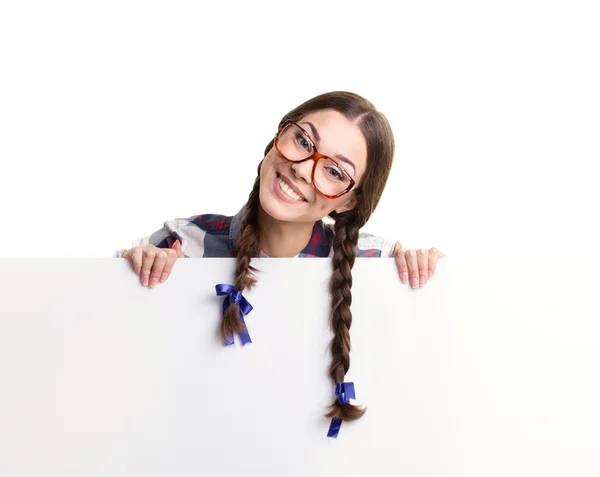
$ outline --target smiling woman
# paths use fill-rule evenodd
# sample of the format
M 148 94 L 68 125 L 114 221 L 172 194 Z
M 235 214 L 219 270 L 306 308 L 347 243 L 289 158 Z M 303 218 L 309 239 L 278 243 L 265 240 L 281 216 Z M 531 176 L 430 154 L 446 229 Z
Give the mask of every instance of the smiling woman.
M 336 437 L 342 421 L 359 419 L 365 411 L 349 402 L 354 396 L 354 384 L 343 382 L 350 365 L 351 342 L 349 333 L 352 323 L 351 303 L 352 269 L 356 257 L 397 257 L 400 273 L 407 273 L 407 262 L 399 244 L 365 233 L 359 233 L 377 206 L 390 173 L 394 152 L 394 137 L 386 117 L 364 98 L 350 92 L 331 92 L 312 98 L 288 113 L 281 119 L 276 135 L 267 146 L 247 202 L 236 216 L 202 215 L 166 222 L 163 227 L 130 250 L 117 252 L 115 256 L 130 259 L 143 284 L 167 280 L 177 257 L 237 257 L 235 285 L 218 285 L 217 292 L 226 296 L 221 331 L 225 344 L 233 344 L 233 335 L 238 334 L 243 344 L 251 341 L 243 317 L 252 309 L 241 294 L 256 284 L 256 270 L 251 264 L 253 257 L 332 257 L 333 269 L 330 287 L 331 299 L 330 325 L 334 334 L 331 344 L 332 360 L 328 371 L 335 385 L 335 398 L 327 415 L 332 419 L 329 437 Z M 432 276 L 439 255 L 433 248 L 431 254 L 420 253 L 419 264 L 413 251 L 408 251 L 410 273 Z M 328 217 L 335 221 L 332 228 L 321 220 Z
M 356 121 L 349 120 L 342 112 L 330 109 L 325 109 L 309 113 L 302 118 L 301 124 L 310 127 L 314 139 L 298 124 L 292 120 L 288 120 L 281 126 L 270 150 L 266 153 L 260 173 L 260 180 L 271 184 L 273 175 L 278 185 L 283 183 L 301 198 L 294 201 L 300 205 L 295 208 L 281 207 L 279 201 L 269 201 L 268 188 L 261 188 L 261 207 L 271 216 L 283 221 L 304 222 L 314 223 L 332 212 L 340 213 L 351 209 L 356 202 L 356 197 L 359 191 L 356 187 L 366 170 L 367 162 L 367 147 L 365 138 Z M 274 191 L 280 195 L 286 191 L 277 186 Z M 393 137 L 390 130 L 390 150 L 393 151 Z M 349 172 L 340 163 L 344 162 Z M 320 146 L 318 152 L 315 142 Z

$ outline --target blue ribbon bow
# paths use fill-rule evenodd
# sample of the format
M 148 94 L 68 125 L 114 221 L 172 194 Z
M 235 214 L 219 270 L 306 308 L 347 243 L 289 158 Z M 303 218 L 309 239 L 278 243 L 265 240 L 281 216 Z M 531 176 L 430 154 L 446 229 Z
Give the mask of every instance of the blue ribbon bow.
M 342 406 L 347 403 L 352 399 L 356 399 L 354 383 L 352 382 L 346 382 L 342 383 L 336 383 L 335 392 L 337 399 Z M 342 420 L 337 418 L 333 418 L 331 422 L 329 430 L 327 436 L 333 438 L 337 438 L 342 422 Z
M 215 287 L 217 296 L 225 296 L 223 304 L 223 315 L 230 304 L 238 304 L 238 314 L 242 323 L 246 326 L 243 316 L 248 314 L 252 311 L 253 307 L 240 292 L 235 289 L 232 285 L 226 284 L 219 284 Z M 252 342 L 246 328 L 246 331 L 238 333 L 242 346 Z M 233 335 L 224 337 L 224 345 L 230 345 L 234 344 L 234 339 Z

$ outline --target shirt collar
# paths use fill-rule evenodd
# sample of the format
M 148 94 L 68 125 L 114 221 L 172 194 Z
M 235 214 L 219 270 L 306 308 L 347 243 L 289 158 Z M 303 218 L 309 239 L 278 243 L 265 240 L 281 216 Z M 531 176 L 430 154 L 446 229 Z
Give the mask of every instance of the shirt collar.
M 328 257 L 330 254 L 331 246 L 333 242 L 333 231 L 323 223 L 320 219 L 314 225 L 311 238 L 306 246 L 297 257 Z M 237 256 L 236 244 L 241 232 L 241 225 L 245 208 L 245 204 L 236 215 L 232 219 L 229 234 L 229 248 L 232 256 Z M 260 257 L 268 257 L 263 252 Z

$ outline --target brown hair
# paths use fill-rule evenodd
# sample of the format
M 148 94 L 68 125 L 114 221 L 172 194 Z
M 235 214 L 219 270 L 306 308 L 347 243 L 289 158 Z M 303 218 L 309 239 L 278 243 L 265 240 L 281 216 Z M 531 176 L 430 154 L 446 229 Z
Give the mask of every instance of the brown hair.
M 358 125 L 364 135 L 367 146 L 367 167 L 361 182 L 355 190 L 356 207 L 340 214 L 333 212 L 329 215 L 335 221 L 333 247 L 333 272 L 330 285 L 331 303 L 330 325 L 334 335 L 331 342 L 332 361 L 328 372 L 335 383 L 342 383 L 349 369 L 351 344 L 349 332 L 352 322 L 351 304 L 352 270 L 355 260 L 359 231 L 371 216 L 380 199 L 389 175 L 394 153 L 394 140 L 391 128 L 385 116 L 376 110 L 372 103 L 358 95 L 348 92 L 330 92 L 312 98 L 286 114 L 280 121 L 279 127 L 289 120 L 298 121 L 309 113 L 326 109 L 336 110 Z M 257 256 L 258 232 L 258 218 L 261 162 L 258 167 L 258 174 L 248 200 L 241 226 L 241 234 L 237 242 L 237 259 L 235 289 L 239 291 L 252 288 L 256 281 L 254 274 L 257 270 L 250 265 L 251 258 Z M 330 406 L 327 417 L 347 421 L 357 420 L 366 410 L 349 403 L 341 404 L 337 399 Z M 239 318 L 237 304 L 231 304 L 224 313 L 221 330 L 224 337 L 247 330 Z M 265 157 L 273 146 L 273 139 L 265 148 Z

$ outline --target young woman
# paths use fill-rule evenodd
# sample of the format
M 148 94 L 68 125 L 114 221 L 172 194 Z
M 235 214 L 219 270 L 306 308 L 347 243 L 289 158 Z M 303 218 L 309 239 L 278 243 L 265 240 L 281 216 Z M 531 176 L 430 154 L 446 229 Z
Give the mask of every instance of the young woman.
M 433 275 L 439 258 L 446 256 L 436 249 L 404 250 L 399 242 L 394 243 L 359 231 L 370 217 L 379 201 L 390 173 L 394 151 L 393 133 L 386 118 L 366 99 L 350 92 L 331 92 L 312 98 L 285 115 L 280 122 L 277 134 L 267 146 L 247 202 L 236 216 L 202 215 L 165 222 L 164 227 L 129 250 L 119 250 L 114 256 L 130 260 L 143 285 L 155 286 L 169 277 L 177 257 L 237 257 L 235 284 L 221 294 L 226 294 L 221 332 L 226 344 L 232 344 L 234 334 L 239 334 L 244 343 L 249 341 L 243 317 L 243 291 L 251 288 L 257 280 L 251 262 L 252 257 L 331 257 L 333 265 L 330 322 L 334 336 L 331 343 L 332 360 L 329 373 L 336 386 L 336 397 L 327 416 L 333 419 L 329 435 L 335 437 L 342 421 L 356 420 L 363 415 L 364 410 L 348 402 L 353 396 L 353 385 L 343 382 L 349 367 L 351 312 L 351 271 L 356 257 L 395 257 L 402 281 L 406 283 L 409 277 L 413 288 L 424 286 Z M 334 220 L 333 228 L 322 221 L 326 216 Z

